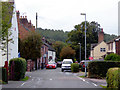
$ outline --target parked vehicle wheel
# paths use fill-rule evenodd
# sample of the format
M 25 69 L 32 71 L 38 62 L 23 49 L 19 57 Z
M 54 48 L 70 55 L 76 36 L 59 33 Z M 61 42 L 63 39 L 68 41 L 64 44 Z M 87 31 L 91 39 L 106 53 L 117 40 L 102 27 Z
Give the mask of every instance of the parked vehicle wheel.
M 62 72 L 65 70 L 61 69 Z

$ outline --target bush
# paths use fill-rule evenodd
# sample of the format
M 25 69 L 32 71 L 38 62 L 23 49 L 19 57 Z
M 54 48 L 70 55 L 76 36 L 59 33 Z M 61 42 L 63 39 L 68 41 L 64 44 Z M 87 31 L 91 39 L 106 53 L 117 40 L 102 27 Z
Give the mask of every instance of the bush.
M 102 78 L 106 77 L 106 74 L 109 68 L 118 67 L 120 67 L 120 62 L 116 61 L 117 62 L 113 61 L 91 61 L 93 62 L 89 62 L 88 67 L 88 77 L 93 78 L 91 77 L 96 78 Z
M 79 64 L 76 63 L 72 63 L 71 66 L 71 71 L 74 72 L 79 72 Z
M 106 62 L 107 61 L 120 61 L 120 55 L 119 55 L 112 53 L 108 55 L 105 57 Z
M 11 59 L 9 65 L 11 67 L 13 60 L 14 62 L 14 80 L 19 80 L 24 78 L 26 70 L 26 60 L 22 58 L 13 58 L 15 59 Z
M 7 71 L 6 68 L 3 67 L 1 68 L 0 69 L 2 69 L 2 81 L 8 83 L 7 75 Z
M 107 87 L 110 88 L 119 88 L 120 90 L 120 68 L 110 68 L 107 73 L 106 82 L 107 80 Z

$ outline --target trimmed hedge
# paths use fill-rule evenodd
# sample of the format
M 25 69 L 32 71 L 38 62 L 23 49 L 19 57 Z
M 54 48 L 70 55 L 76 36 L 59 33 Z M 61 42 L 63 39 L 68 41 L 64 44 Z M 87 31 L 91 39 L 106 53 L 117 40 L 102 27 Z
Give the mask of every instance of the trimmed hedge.
M 112 53 L 108 55 L 105 57 L 106 62 L 107 61 L 120 61 L 120 55 L 119 55 Z
M 88 67 L 88 77 L 93 78 L 91 77 L 96 78 L 102 78 L 106 77 L 106 74 L 109 68 L 118 67 L 120 67 L 120 62 L 116 61 L 117 62 L 113 61 L 91 61 L 93 62 L 89 62 Z
M 11 67 L 13 60 L 14 62 L 14 80 L 20 80 L 24 78 L 25 77 L 26 67 L 27 63 L 26 65 L 26 60 L 22 58 L 13 58 L 15 59 L 11 59 L 9 65 Z M 10 68 L 10 70 L 11 70 L 11 69 Z
M 120 68 L 110 68 L 107 73 L 106 82 L 107 80 L 107 87 L 110 88 L 119 88 L 120 90 Z
M 79 72 L 79 64 L 77 63 L 72 63 L 71 66 L 71 71 L 74 72 Z
M 0 80 L 4 82 L 8 83 L 7 74 L 6 68 L 2 67 L 0 67 L 0 73 L 1 71 L 0 76 Z

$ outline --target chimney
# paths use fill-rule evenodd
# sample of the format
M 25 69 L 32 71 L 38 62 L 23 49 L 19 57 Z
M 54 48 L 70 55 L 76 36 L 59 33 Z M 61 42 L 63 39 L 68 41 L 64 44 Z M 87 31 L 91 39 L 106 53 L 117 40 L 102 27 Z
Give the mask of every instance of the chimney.
M 16 11 L 17 17 L 17 19 L 19 19 L 20 13 L 19 11 Z
M 98 34 L 98 43 L 102 42 L 104 39 L 104 34 L 103 29 L 102 27 Z

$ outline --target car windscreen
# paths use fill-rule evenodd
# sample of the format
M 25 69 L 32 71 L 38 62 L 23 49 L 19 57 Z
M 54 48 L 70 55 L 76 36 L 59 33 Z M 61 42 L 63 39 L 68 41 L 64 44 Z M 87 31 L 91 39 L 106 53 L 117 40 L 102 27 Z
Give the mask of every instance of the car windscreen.
M 63 64 L 72 64 L 72 62 L 70 61 L 64 61 Z
M 53 62 L 48 62 L 48 64 L 56 64 Z

